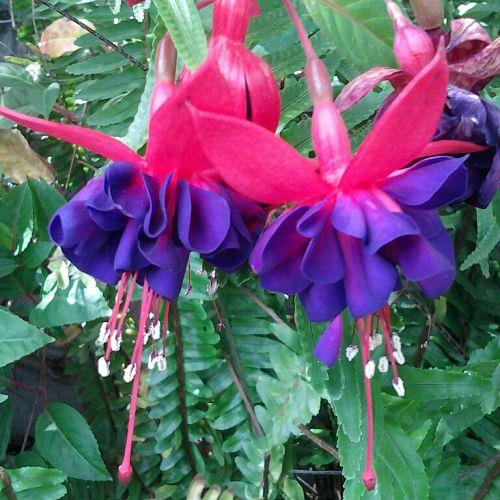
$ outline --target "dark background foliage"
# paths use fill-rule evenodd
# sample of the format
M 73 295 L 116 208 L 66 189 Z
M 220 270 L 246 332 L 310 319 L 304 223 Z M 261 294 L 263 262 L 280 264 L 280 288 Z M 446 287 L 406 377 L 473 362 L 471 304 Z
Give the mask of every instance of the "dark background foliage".
M 15 129 L 2 118 L 0 138 L 0 392 L 0 498 L 38 499 L 191 498 L 304 498 L 389 499 L 498 498 L 500 455 L 498 397 L 500 346 L 497 335 L 500 297 L 498 252 L 500 205 L 498 196 L 485 211 L 461 205 L 441 214 L 455 242 L 459 273 L 448 295 L 429 302 L 414 287 L 406 286 L 392 309 L 394 329 L 400 333 L 407 362 L 401 372 L 407 391 L 406 398 L 395 398 L 388 373 L 374 378 L 376 491 L 367 494 L 360 481 L 364 450 L 364 405 L 360 361 L 342 358 L 330 371 L 313 359 L 313 345 L 324 327 L 309 323 L 295 300 L 263 292 L 247 268 L 232 276 L 217 275 L 220 287 L 215 297 L 226 327 L 219 332 L 212 299 L 207 292 L 208 278 L 196 256 L 191 261 L 191 293 L 180 297 L 168 341 L 167 370 L 142 377 L 133 457 L 134 475 L 128 487 L 115 480 L 124 438 L 130 387 L 121 380 L 121 367 L 131 353 L 135 319 L 128 319 L 125 347 L 112 364 L 112 376 L 101 380 L 95 369 L 97 333 L 112 304 L 114 291 L 79 273 L 49 241 L 46 226 L 51 214 L 106 165 L 100 157 L 25 129 Z M 88 126 L 122 138 L 136 150 L 144 146 L 152 74 L 148 60 L 167 25 L 183 61 L 193 68 L 204 58 L 212 8 L 197 12 L 190 0 L 156 0 L 145 8 L 99 0 L 62 0 L 53 3 L 78 18 L 87 20 L 140 64 L 132 62 L 87 33 L 77 39 L 77 50 L 59 57 L 48 57 L 37 48 L 44 29 L 62 16 L 34 0 L 14 0 L 0 3 L 0 82 L 2 103 L 26 113 Z M 336 93 L 356 75 L 374 65 L 394 65 L 391 47 L 393 32 L 382 0 L 340 0 L 335 3 L 357 20 L 354 24 L 317 0 L 296 2 L 316 49 L 327 64 Z M 263 16 L 252 21 L 247 43 L 270 64 L 281 86 L 282 114 L 278 133 L 305 155 L 312 155 L 310 136 L 310 102 L 301 72 L 305 57 L 279 0 L 260 0 Z M 354 147 L 360 143 L 389 88 L 382 85 L 344 115 Z M 476 3 L 465 15 L 482 21 L 493 37 L 499 35 L 499 0 Z M 446 2 L 447 19 L 462 16 L 466 2 Z M 498 80 L 483 90 L 484 96 L 500 105 Z M 350 343 L 350 321 L 345 317 L 345 343 Z

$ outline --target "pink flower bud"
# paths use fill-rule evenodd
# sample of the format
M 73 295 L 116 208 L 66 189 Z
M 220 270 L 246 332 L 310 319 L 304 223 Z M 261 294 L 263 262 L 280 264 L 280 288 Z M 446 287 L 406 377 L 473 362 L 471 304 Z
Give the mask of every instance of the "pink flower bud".
M 387 0 L 387 9 L 393 21 L 396 32 L 394 40 L 394 52 L 399 65 L 404 72 L 411 76 L 415 76 L 421 69 L 431 61 L 434 55 L 435 51 L 432 41 L 425 31 L 411 23 L 407 17 L 402 13 L 400 9 L 392 0 Z
M 363 482 L 366 488 L 366 489 L 370 491 L 374 489 L 376 485 L 376 479 L 377 479 L 374 471 L 372 470 L 368 470 L 364 472 L 363 471 L 362 478 Z
M 442 25 L 444 18 L 444 9 L 442 0 L 409 0 L 418 23 L 423 29 L 428 30 L 440 27 Z

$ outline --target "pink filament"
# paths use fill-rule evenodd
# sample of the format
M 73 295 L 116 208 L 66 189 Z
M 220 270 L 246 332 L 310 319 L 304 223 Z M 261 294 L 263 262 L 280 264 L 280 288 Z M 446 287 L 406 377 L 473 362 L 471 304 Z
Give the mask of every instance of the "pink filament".
M 385 307 L 379 313 L 386 350 L 388 356 L 390 361 L 393 374 L 393 380 L 397 381 L 399 377 L 398 374 L 397 364 L 394 357 L 392 344 L 391 341 L 391 334 L 390 323 L 389 310 L 387 306 L 383 306 Z
M 365 367 L 370 360 L 369 349 L 369 342 L 370 330 L 366 326 L 363 319 L 357 320 L 361 346 L 361 353 L 362 357 L 366 407 L 366 455 L 365 468 L 362 477 L 365 487 L 369 490 L 373 490 L 376 484 L 376 475 L 373 468 L 373 414 L 371 388 L 371 382 L 365 373 Z
M 164 314 L 163 318 L 162 331 L 162 355 L 165 356 L 166 350 L 166 337 L 168 325 L 169 317 L 170 303 L 166 299 L 165 303 Z
M 138 334 L 131 362 L 136 364 L 136 371 L 134 377 L 130 406 L 127 432 L 125 448 L 122 462 L 118 469 L 118 478 L 120 483 L 124 484 L 129 482 L 132 474 L 131 459 L 132 444 L 135 420 L 140 379 L 140 367 L 142 355 L 143 343 L 143 338 L 149 314 L 154 293 L 149 287 L 146 280 L 144 283 L 139 323 Z

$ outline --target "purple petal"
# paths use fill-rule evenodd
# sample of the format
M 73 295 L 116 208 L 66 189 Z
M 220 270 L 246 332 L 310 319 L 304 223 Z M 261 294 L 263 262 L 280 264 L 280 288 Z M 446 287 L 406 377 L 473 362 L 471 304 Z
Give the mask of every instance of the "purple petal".
M 338 358 L 342 344 L 342 316 L 337 316 L 321 336 L 315 346 L 314 353 L 317 359 L 329 367 L 334 365 Z
M 325 202 L 320 202 L 308 209 L 300 219 L 297 224 L 297 231 L 302 235 L 306 237 L 312 238 L 318 235 L 322 229 L 328 217 L 330 210 L 325 206 Z
M 159 190 L 157 180 L 148 176 L 144 176 L 144 179 L 149 202 L 149 207 L 144 220 L 143 229 L 146 236 L 150 238 L 156 238 L 163 232 L 166 230 L 168 224 L 167 203 L 167 195 L 169 186 L 173 175 L 170 172 L 167 176 Z
M 138 242 L 138 235 L 141 226 L 139 222 L 130 218 L 123 232 L 120 236 L 119 244 L 118 244 L 114 261 L 114 267 L 119 272 L 140 270 L 148 265 L 148 262 L 139 249 Z
M 104 174 L 104 189 L 106 193 L 110 198 L 123 212 L 126 216 L 142 220 L 147 212 L 149 205 L 148 195 L 143 174 L 141 170 L 137 165 L 129 163 L 112 163 L 106 170 Z
M 466 191 L 467 183 L 467 171 L 464 164 L 467 157 L 456 158 L 443 156 L 439 156 L 422 160 L 409 169 L 402 170 L 391 176 L 383 186 L 383 190 L 389 194 L 398 201 L 406 205 L 426 209 L 435 209 L 463 198 Z
M 359 196 L 367 227 L 367 236 L 364 243 L 368 252 L 374 254 L 385 245 L 403 236 L 410 235 L 419 234 L 420 230 L 411 217 L 400 211 L 395 211 L 400 208 L 390 199 L 385 203 L 395 210 L 392 211 L 383 204 L 384 198 L 381 199 L 367 192 Z M 387 196 L 380 194 L 381 198 Z
M 228 232 L 230 224 L 230 208 L 224 197 L 209 190 L 190 185 L 185 181 L 179 181 L 178 186 L 177 211 L 177 228 L 180 239 L 186 248 L 201 254 L 214 252 L 224 240 Z
M 336 283 L 328 284 L 312 284 L 298 294 L 310 321 L 319 322 L 329 321 L 340 313 L 347 306 L 344 286 L 342 280 Z
M 364 238 L 366 234 L 366 224 L 362 209 L 357 201 L 352 196 L 345 194 L 339 194 L 336 200 L 334 208 L 331 217 L 331 221 L 334 227 L 339 231 L 347 235 L 353 236 L 357 238 Z
M 392 264 L 379 254 L 372 254 L 364 249 L 362 243 L 358 240 L 349 236 L 339 235 L 340 242 L 346 265 L 346 270 L 344 282 L 349 310 L 354 317 L 358 318 L 377 311 L 386 303 L 390 294 L 395 288 L 397 284 L 397 272 Z
M 148 266 L 144 271 L 145 276 L 153 290 L 163 297 L 171 301 L 176 300 L 181 289 L 189 255 L 189 251 L 185 250 L 180 252 L 180 257 L 181 261 L 178 271 L 169 271 L 169 270 L 154 266 Z
M 138 245 L 142 254 L 149 262 L 155 266 L 163 268 L 170 271 L 178 271 L 181 266 L 184 253 L 184 249 L 175 245 L 171 237 L 165 232 L 154 238 L 148 238 L 144 235 L 140 235 Z
M 344 264 L 342 255 L 336 234 L 331 224 L 325 224 L 320 232 L 316 237 L 312 238 L 308 245 L 302 261 L 301 269 L 304 276 L 312 282 L 322 284 L 333 283 L 338 281 L 344 276 Z

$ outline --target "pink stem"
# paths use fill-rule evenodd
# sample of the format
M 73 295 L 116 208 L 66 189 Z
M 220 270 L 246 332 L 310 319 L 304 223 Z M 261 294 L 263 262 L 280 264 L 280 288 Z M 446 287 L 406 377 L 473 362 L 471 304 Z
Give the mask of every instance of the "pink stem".
M 370 332 L 366 330 L 363 319 L 357 320 L 357 321 L 361 345 L 361 349 L 363 368 L 364 385 L 365 389 L 366 411 L 366 455 L 365 468 L 362 477 L 365 487 L 369 490 L 373 490 L 376 484 L 376 475 L 373 468 L 373 413 L 371 387 L 371 382 L 365 373 L 365 367 L 370 360 L 369 351 L 369 338 Z
M 283 4 L 289 15 L 294 25 L 297 32 L 298 37 L 303 47 L 307 59 L 311 60 L 317 58 L 316 54 L 298 14 L 291 0 L 283 0 Z
M 118 478 L 120 483 L 124 484 L 129 482 L 132 474 L 131 459 L 132 444 L 135 420 L 140 379 L 140 366 L 142 354 L 143 342 L 143 337 L 149 313 L 154 292 L 150 290 L 146 280 L 144 283 L 140 316 L 138 334 L 134 351 L 133 356 L 137 365 L 132 390 L 126 441 L 123 459 L 118 469 Z

